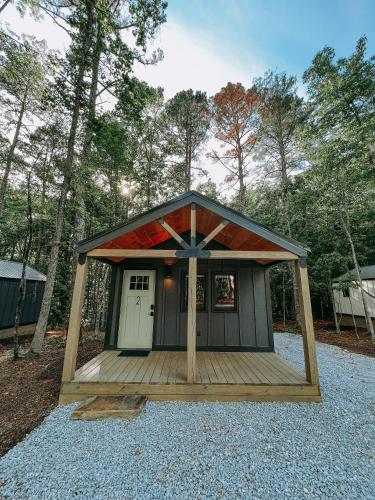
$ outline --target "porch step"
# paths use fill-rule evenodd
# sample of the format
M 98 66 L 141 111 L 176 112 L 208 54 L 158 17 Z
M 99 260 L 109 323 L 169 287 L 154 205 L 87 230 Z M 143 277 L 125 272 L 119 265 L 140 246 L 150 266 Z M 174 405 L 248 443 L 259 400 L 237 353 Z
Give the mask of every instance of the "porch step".
M 115 418 L 132 419 L 138 416 L 142 411 L 148 397 L 140 395 L 129 395 L 127 396 L 97 396 L 91 397 L 82 402 L 71 414 L 71 419 L 89 420 L 93 420 L 111 418 Z

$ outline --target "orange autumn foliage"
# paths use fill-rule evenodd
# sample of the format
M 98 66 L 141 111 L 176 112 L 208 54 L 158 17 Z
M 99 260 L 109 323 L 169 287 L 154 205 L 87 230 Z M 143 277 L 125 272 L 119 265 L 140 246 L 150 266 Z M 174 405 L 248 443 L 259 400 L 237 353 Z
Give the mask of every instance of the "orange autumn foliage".
M 255 87 L 246 90 L 241 83 L 228 83 L 226 87 L 222 88 L 213 98 L 211 111 L 215 138 L 224 143 L 222 147 L 230 145 L 231 149 L 225 151 L 224 156 L 230 156 L 234 158 L 241 153 L 240 149 L 254 146 L 257 140 L 258 124 L 258 107 L 259 101 Z M 214 159 L 221 155 L 213 151 L 209 156 Z

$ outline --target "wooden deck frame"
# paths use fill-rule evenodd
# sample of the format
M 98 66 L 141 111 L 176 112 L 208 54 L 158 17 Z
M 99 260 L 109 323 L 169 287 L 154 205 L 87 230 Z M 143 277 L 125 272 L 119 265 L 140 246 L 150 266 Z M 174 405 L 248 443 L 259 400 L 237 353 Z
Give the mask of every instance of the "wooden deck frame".
M 188 310 L 187 319 L 187 383 L 193 387 L 197 382 L 196 320 L 197 259 L 201 256 L 205 258 L 222 259 L 265 259 L 277 261 L 294 261 L 297 279 L 300 307 L 304 353 L 306 380 L 314 389 L 313 399 L 320 398 L 319 379 L 317 364 L 313 324 L 307 268 L 305 259 L 287 251 L 248 251 L 216 250 L 206 251 L 201 255 L 202 248 L 218 234 L 229 223 L 225 219 L 212 231 L 208 234 L 200 244 L 196 245 L 196 205 L 191 203 L 191 233 L 190 246 L 161 218 L 159 222 L 173 238 L 181 244 L 186 251 L 192 254 L 188 256 L 189 262 Z M 87 254 L 82 254 L 77 266 L 66 346 L 62 379 L 63 387 L 70 383 L 74 377 L 85 287 L 87 273 L 88 257 L 169 258 L 178 258 L 179 254 L 174 250 L 136 249 L 114 249 L 99 248 L 91 250 Z M 199 394 L 209 397 L 216 397 L 205 387 L 196 391 L 189 388 L 192 397 Z M 267 390 L 267 397 L 276 396 L 272 391 Z M 248 393 L 248 398 L 255 397 L 255 393 Z M 186 258 L 185 254 L 182 258 Z
M 83 399 L 95 395 L 145 395 L 151 400 L 224 401 L 269 401 L 318 402 L 320 398 L 319 386 L 309 384 L 303 374 L 277 354 L 269 352 L 216 352 L 198 351 L 197 356 L 197 383 L 189 383 L 185 377 L 187 361 L 186 353 L 179 351 L 153 351 L 146 357 L 121 357 L 116 350 L 102 352 L 78 370 L 72 382 L 63 384 L 59 402 L 63 404 Z

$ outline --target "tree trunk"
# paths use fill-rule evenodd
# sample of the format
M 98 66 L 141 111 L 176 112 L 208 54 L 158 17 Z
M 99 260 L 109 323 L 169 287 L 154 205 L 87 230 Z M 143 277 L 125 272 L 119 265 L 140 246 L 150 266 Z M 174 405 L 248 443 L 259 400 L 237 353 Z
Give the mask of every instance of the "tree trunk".
M 37 247 L 35 260 L 34 264 L 36 269 L 38 269 L 40 263 L 45 259 L 43 259 L 45 252 L 43 248 L 45 244 L 45 222 L 44 218 L 45 214 L 45 206 L 47 187 L 47 174 L 46 170 L 47 160 L 47 154 L 45 160 L 43 163 L 42 179 L 41 202 L 41 207 L 40 212 L 41 216 L 41 221 L 39 227 L 37 239 Z M 49 162 L 47 167 L 48 169 Z M 51 156 L 52 159 L 52 153 Z
M 341 332 L 339 323 L 337 318 L 336 309 L 336 305 L 334 295 L 331 284 L 329 282 L 328 284 L 329 294 L 330 296 L 335 325 L 335 329 L 336 333 L 340 334 Z
M 6 161 L 4 174 L 0 186 L 0 220 L 2 216 L 4 208 L 6 191 L 7 189 L 9 176 L 14 157 L 14 153 L 18 143 L 20 131 L 22 126 L 23 117 L 25 112 L 26 106 L 27 93 L 26 91 L 24 97 L 22 101 L 17 121 L 16 129 L 14 135 L 7 157 Z
M 186 192 L 190 190 L 190 181 L 189 176 L 190 178 L 189 169 L 189 132 L 188 128 L 186 132 L 185 147 L 185 161 L 184 176 L 185 174 L 184 191 Z
M 152 186 L 151 185 L 152 165 L 152 155 L 150 155 L 146 147 L 145 153 L 146 165 L 147 165 L 146 170 L 147 171 L 146 176 L 146 204 L 147 210 L 151 210 L 151 190 Z
M 192 142 L 192 127 L 190 123 L 189 130 L 189 134 L 188 155 L 188 161 L 187 182 L 187 191 L 191 191 L 192 179 L 192 147 L 193 149 Z
M 87 18 L 84 30 L 83 37 L 82 55 L 79 63 L 77 75 L 72 113 L 72 118 L 70 127 L 64 173 L 64 178 L 59 200 L 55 225 L 55 232 L 49 259 L 47 275 L 40 314 L 38 320 L 36 329 L 31 346 L 31 352 L 35 354 L 40 354 L 47 326 L 53 292 L 60 245 L 63 227 L 65 206 L 70 186 L 73 168 L 75 146 L 83 92 L 84 77 L 87 66 L 87 59 L 91 41 L 90 33 L 92 28 L 93 20 L 93 3 L 89 2 L 87 8 Z
M 290 212 L 289 193 L 289 181 L 287 173 L 287 164 L 285 154 L 284 146 L 282 142 L 279 145 L 280 160 L 281 178 L 281 184 L 282 202 L 287 231 L 287 235 L 292 239 L 291 218 Z M 300 327 L 299 298 L 298 289 L 297 278 L 293 262 L 289 263 L 290 274 L 292 278 L 293 290 L 293 300 L 295 320 L 295 325 L 298 330 Z
M 358 343 L 359 341 L 358 330 L 356 321 L 355 316 L 353 311 L 353 307 L 352 302 L 350 295 L 349 296 L 349 301 L 351 310 L 351 314 L 354 327 L 355 331 L 355 333 Z
M 345 222 L 343 216 L 341 216 L 341 220 L 342 226 L 347 237 L 351 248 L 352 258 L 359 285 L 362 301 L 364 309 L 366 324 L 368 333 L 371 335 L 371 340 L 375 345 L 375 335 L 374 328 L 372 322 L 371 316 L 363 288 L 363 284 L 360 272 L 360 270 L 354 245 L 350 230 L 349 221 Z M 346 215 L 347 219 L 348 219 L 347 213 Z
M 92 71 L 89 96 L 88 105 L 88 110 L 83 143 L 80 159 L 81 167 L 76 174 L 74 185 L 76 211 L 75 209 L 73 236 L 74 243 L 84 239 L 86 234 L 86 226 L 85 222 L 86 210 L 84 198 L 84 192 L 82 180 L 82 175 L 86 176 L 86 170 L 88 165 L 92 139 L 93 129 L 93 125 L 96 113 L 96 102 L 98 89 L 99 71 L 100 60 L 102 49 L 102 36 L 101 25 L 98 23 L 95 45 L 92 57 Z M 71 285 L 69 299 L 69 304 L 71 304 L 72 297 L 78 260 L 78 253 L 73 251 L 72 264 Z
M 84 175 L 88 163 L 91 147 L 93 128 L 96 112 L 96 104 L 98 85 L 100 59 L 102 50 L 102 34 L 101 25 L 99 24 L 97 29 L 96 40 L 92 58 L 92 72 L 88 105 L 88 112 L 85 127 L 83 146 L 81 153 L 81 163 L 83 166 Z M 83 185 L 81 175 L 76 175 L 75 190 L 75 200 L 77 208 L 75 213 L 74 232 L 74 241 L 81 241 L 85 236 L 85 215 L 86 211 L 83 196 Z M 76 270 L 77 258 L 75 253 L 73 260 L 73 269 Z
M 242 151 L 241 144 L 240 140 L 238 140 L 238 146 L 237 146 L 239 151 L 238 162 L 238 169 L 239 191 L 239 205 L 241 213 L 244 212 L 245 208 L 245 198 L 246 192 L 245 179 L 243 165 Z
M 25 297 L 27 284 L 26 273 L 26 269 L 31 248 L 33 231 L 32 222 L 32 214 L 31 191 L 31 172 L 28 175 L 27 185 L 28 225 L 28 232 L 24 247 L 22 263 L 22 269 L 19 290 L 15 314 L 15 325 L 13 347 L 13 356 L 16 361 L 19 357 L 19 328 L 21 319 L 22 309 Z

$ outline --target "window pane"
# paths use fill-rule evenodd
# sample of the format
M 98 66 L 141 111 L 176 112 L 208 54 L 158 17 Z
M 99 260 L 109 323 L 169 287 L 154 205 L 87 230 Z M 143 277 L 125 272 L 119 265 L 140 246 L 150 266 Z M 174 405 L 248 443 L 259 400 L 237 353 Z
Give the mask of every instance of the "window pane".
M 135 275 L 130 277 L 130 284 L 129 289 L 132 290 L 149 290 L 149 276 L 137 276 Z
M 197 275 L 197 279 L 196 302 L 196 306 L 197 310 L 205 310 L 205 296 L 206 282 L 205 275 Z M 184 309 L 187 310 L 188 300 L 188 277 L 186 274 L 185 279 L 184 302 Z
M 214 279 L 215 295 L 215 309 L 231 310 L 235 310 L 235 276 L 232 274 L 217 274 Z

